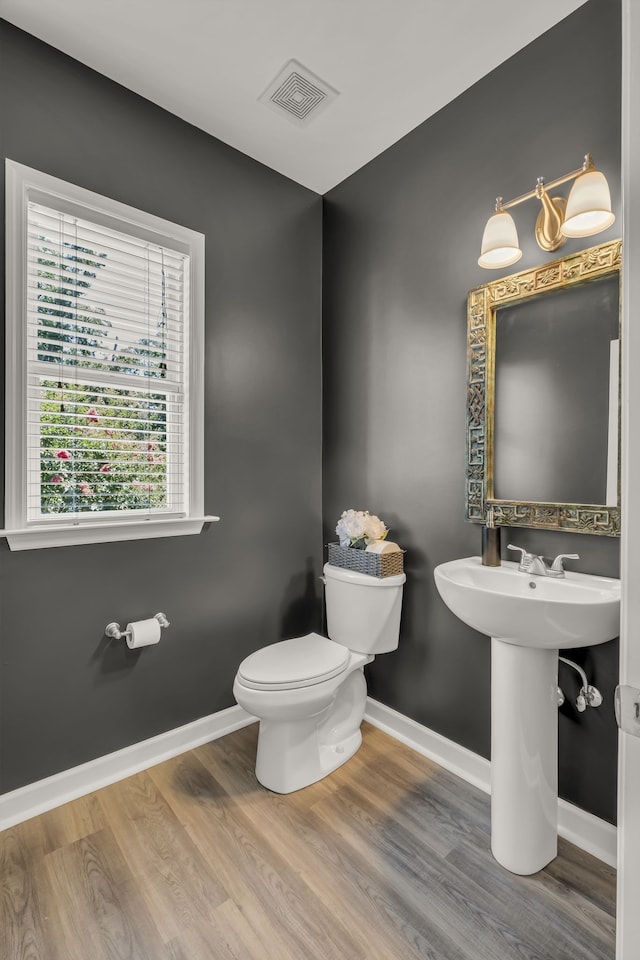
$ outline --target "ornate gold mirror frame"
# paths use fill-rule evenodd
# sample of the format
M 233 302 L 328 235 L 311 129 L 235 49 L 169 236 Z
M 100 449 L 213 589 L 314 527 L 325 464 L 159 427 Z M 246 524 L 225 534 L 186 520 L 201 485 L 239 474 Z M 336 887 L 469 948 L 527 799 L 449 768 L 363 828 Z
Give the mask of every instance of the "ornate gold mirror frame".
M 507 277 L 496 280 L 470 291 L 468 301 L 467 371 L 466 500 L 465 520 L 477 523 L 486 523 L 488 509 L 493 506 L 495 524 L 613 536 L 620 536 L 620 506 L 614 506 L 498 500 L 494 498 L 494 420 L 496 309 L 569 287 L 620 273 L 622 241 L 615 240 Z

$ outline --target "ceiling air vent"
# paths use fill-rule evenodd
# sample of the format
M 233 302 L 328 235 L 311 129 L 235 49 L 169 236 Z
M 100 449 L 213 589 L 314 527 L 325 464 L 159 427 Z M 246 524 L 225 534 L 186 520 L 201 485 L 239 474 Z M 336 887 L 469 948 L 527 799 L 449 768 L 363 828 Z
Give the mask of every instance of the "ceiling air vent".
M 339 95 L 337 91 L 324 82 L 295 60 L 290 60 L 258 99 L 297 125 L 303 126 L 309 123 Z

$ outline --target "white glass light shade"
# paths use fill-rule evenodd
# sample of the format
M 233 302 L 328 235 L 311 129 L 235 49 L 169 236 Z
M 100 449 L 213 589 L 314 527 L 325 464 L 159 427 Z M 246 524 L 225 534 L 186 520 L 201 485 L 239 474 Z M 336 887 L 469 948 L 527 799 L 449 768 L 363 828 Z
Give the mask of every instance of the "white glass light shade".
M 611 211 L 610 191 L 605 176 L 597 170 L 590 170 L 577 177 L 570 192 L 561 231 L 565 237 L 586 237 L 600 232 L 614 223 L 615 216 Z
M 502 268 L 511 265 L 521 258 L 522 252 L 519 247 L 516 227 L 513 219 L 509 213 L 499 210 L 487 221 L 482 240 L 481 255 L 477 262 L 481 267 L 492 269 Z

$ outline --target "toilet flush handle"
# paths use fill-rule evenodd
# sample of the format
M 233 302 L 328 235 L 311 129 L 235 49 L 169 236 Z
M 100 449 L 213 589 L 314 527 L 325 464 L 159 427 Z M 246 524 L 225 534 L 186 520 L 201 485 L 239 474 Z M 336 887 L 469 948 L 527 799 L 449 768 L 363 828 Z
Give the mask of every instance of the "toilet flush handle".
M 323 575 L 321 575 L 317 578 L 324 584 L 326 584 L 326 577 Z

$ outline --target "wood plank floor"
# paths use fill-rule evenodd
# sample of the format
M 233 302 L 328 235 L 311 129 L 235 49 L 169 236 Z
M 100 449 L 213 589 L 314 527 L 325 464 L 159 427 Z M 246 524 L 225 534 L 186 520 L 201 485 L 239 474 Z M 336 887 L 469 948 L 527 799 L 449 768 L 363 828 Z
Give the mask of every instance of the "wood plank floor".
M 562 840 L 558 859 L 532 878 L 511 876 L 494 862 L 489 851 L 489 800 L 485 795 L 366 723 L 362 749 L 349 763 L 320 783 L 285 797 L 269 793 L 256 782 L 253 771 L 257 725 L 246 728 L 0 834 L 0 959 L 14 960 L 426 960 L 614 960 L 615 875 L 613 870 Z

